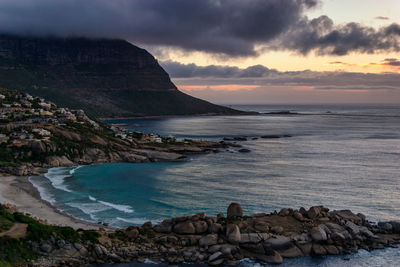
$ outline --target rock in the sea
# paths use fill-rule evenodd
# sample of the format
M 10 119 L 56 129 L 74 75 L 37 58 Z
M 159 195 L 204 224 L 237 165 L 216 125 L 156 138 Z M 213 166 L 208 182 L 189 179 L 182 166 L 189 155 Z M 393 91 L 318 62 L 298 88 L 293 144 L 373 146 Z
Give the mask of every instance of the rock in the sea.
M 303 254 L 301 250 L 296 246 L 292 246 L 292 247 L 283 250 L 279 250 L 279 253 L 282 257 L 287 258 L 293 258 L 303 256 Z
M 180 234 L 195 234 L 196 232 L 195 226 L 194 226 L 192 222 L 188 221 L 184 221 L 176 224 L 173 229 L 174 232 Z
M 400 221 L 392 221 L 388 222 L 392 225 L 392 229 L 394 233 L 400 233 Z
M 237 217 L 242 217 L 243 215 L 243 210 L 240 204 L 238 203 L 231 203 L 228 208 L 227 211 L 227 216 L 228 218 Z
M 315 255 L 326 255 L 327 253 L 326 249 L 321 245 L 316 243 L 314 243 L 312 247 L 312 250 Z
M 243 149 L 238 150 L 238 152 L 243 153 L 247 153 L 251 152 L 251 150 L 243 148 Z
M 392 231 L 393 228 L 391 224 L 387 222 L 379 222 L 378 225 L 379 228 L 385 231 L 390 231 L 388 232 Z
M 233 224 L 228 224 L 226 227 L 226 236 L 228 241 L 233 244 L 238 244 L 240 241 L 241 236 L 239 227 L 237 225 Z

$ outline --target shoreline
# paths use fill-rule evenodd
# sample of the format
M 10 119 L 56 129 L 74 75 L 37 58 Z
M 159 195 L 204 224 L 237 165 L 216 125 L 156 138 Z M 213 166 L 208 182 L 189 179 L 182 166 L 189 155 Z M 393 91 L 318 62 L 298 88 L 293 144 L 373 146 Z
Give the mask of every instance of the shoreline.
M 31 217 L 39 220 L 47 224 L 62 226 L 69 226 L 75 229 L 75 230 L 80 228 L 86 230 L 98 230 L 101 228 L 109 228 L 102 225 L 98 225 L 75 218 L 57 209 L 57 208 L 41 198 L 40 194 L 36 187 L 29 181 L 29 176 L 15 176 L 4 174 L 0 174 L 0 204 L 9 204 L 16 208 L 20 212 L 30 214 Z

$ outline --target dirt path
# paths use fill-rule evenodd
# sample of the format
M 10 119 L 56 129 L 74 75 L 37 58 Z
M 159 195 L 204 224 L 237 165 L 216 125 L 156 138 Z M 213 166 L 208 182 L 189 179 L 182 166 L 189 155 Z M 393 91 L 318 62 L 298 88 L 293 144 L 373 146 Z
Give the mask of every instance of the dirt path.
M 26 236 L 28 224 L 19 223 L 15 223 L 10 229 L 1 233 L 0 232 L 0 236 L 7 236 L 15 238 L 19 238 L 24 237 Z

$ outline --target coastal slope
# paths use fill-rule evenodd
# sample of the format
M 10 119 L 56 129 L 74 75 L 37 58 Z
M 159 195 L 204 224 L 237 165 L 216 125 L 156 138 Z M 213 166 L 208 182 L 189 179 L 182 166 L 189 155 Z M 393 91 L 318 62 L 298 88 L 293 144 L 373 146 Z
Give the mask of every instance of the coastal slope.
M 126 41 L 115 39 L 60 38 L 52 37 L 26 37 L 4 34 L 0 36 L 0 87 L 21 91 L 42 97 L 62 107 L 68 107 L 74 109 L 82 109 L 89 115 L 103 118 L 120 117 L 151 116 L 182 115 L 215 114 L 244 114 L 244 112 L 212 104 L 206 101 L 195 98 L 181 92 L 171 81 L 169 76 L 152 55 L 145 50 L 133 45 Z

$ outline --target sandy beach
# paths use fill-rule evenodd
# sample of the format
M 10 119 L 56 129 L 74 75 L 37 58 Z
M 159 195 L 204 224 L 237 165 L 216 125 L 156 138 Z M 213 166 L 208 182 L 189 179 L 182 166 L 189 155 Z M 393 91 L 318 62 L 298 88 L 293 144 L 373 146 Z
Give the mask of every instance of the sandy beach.
M 53 207 L 44 201 L 40 199 L 40 196 L 38 192 L 29 181 L 27 177 L 23 177 L 0 175 L 0 203 L 4 205 L 8 203 L 16 207 L 18 211 L 31 214 L 32 217 L 39 219 L 53 225 L 65 226 L 69 226 L 75 229 L 98 229 L 98 226 L 83 222 L 73 218 L 58 211 Z

